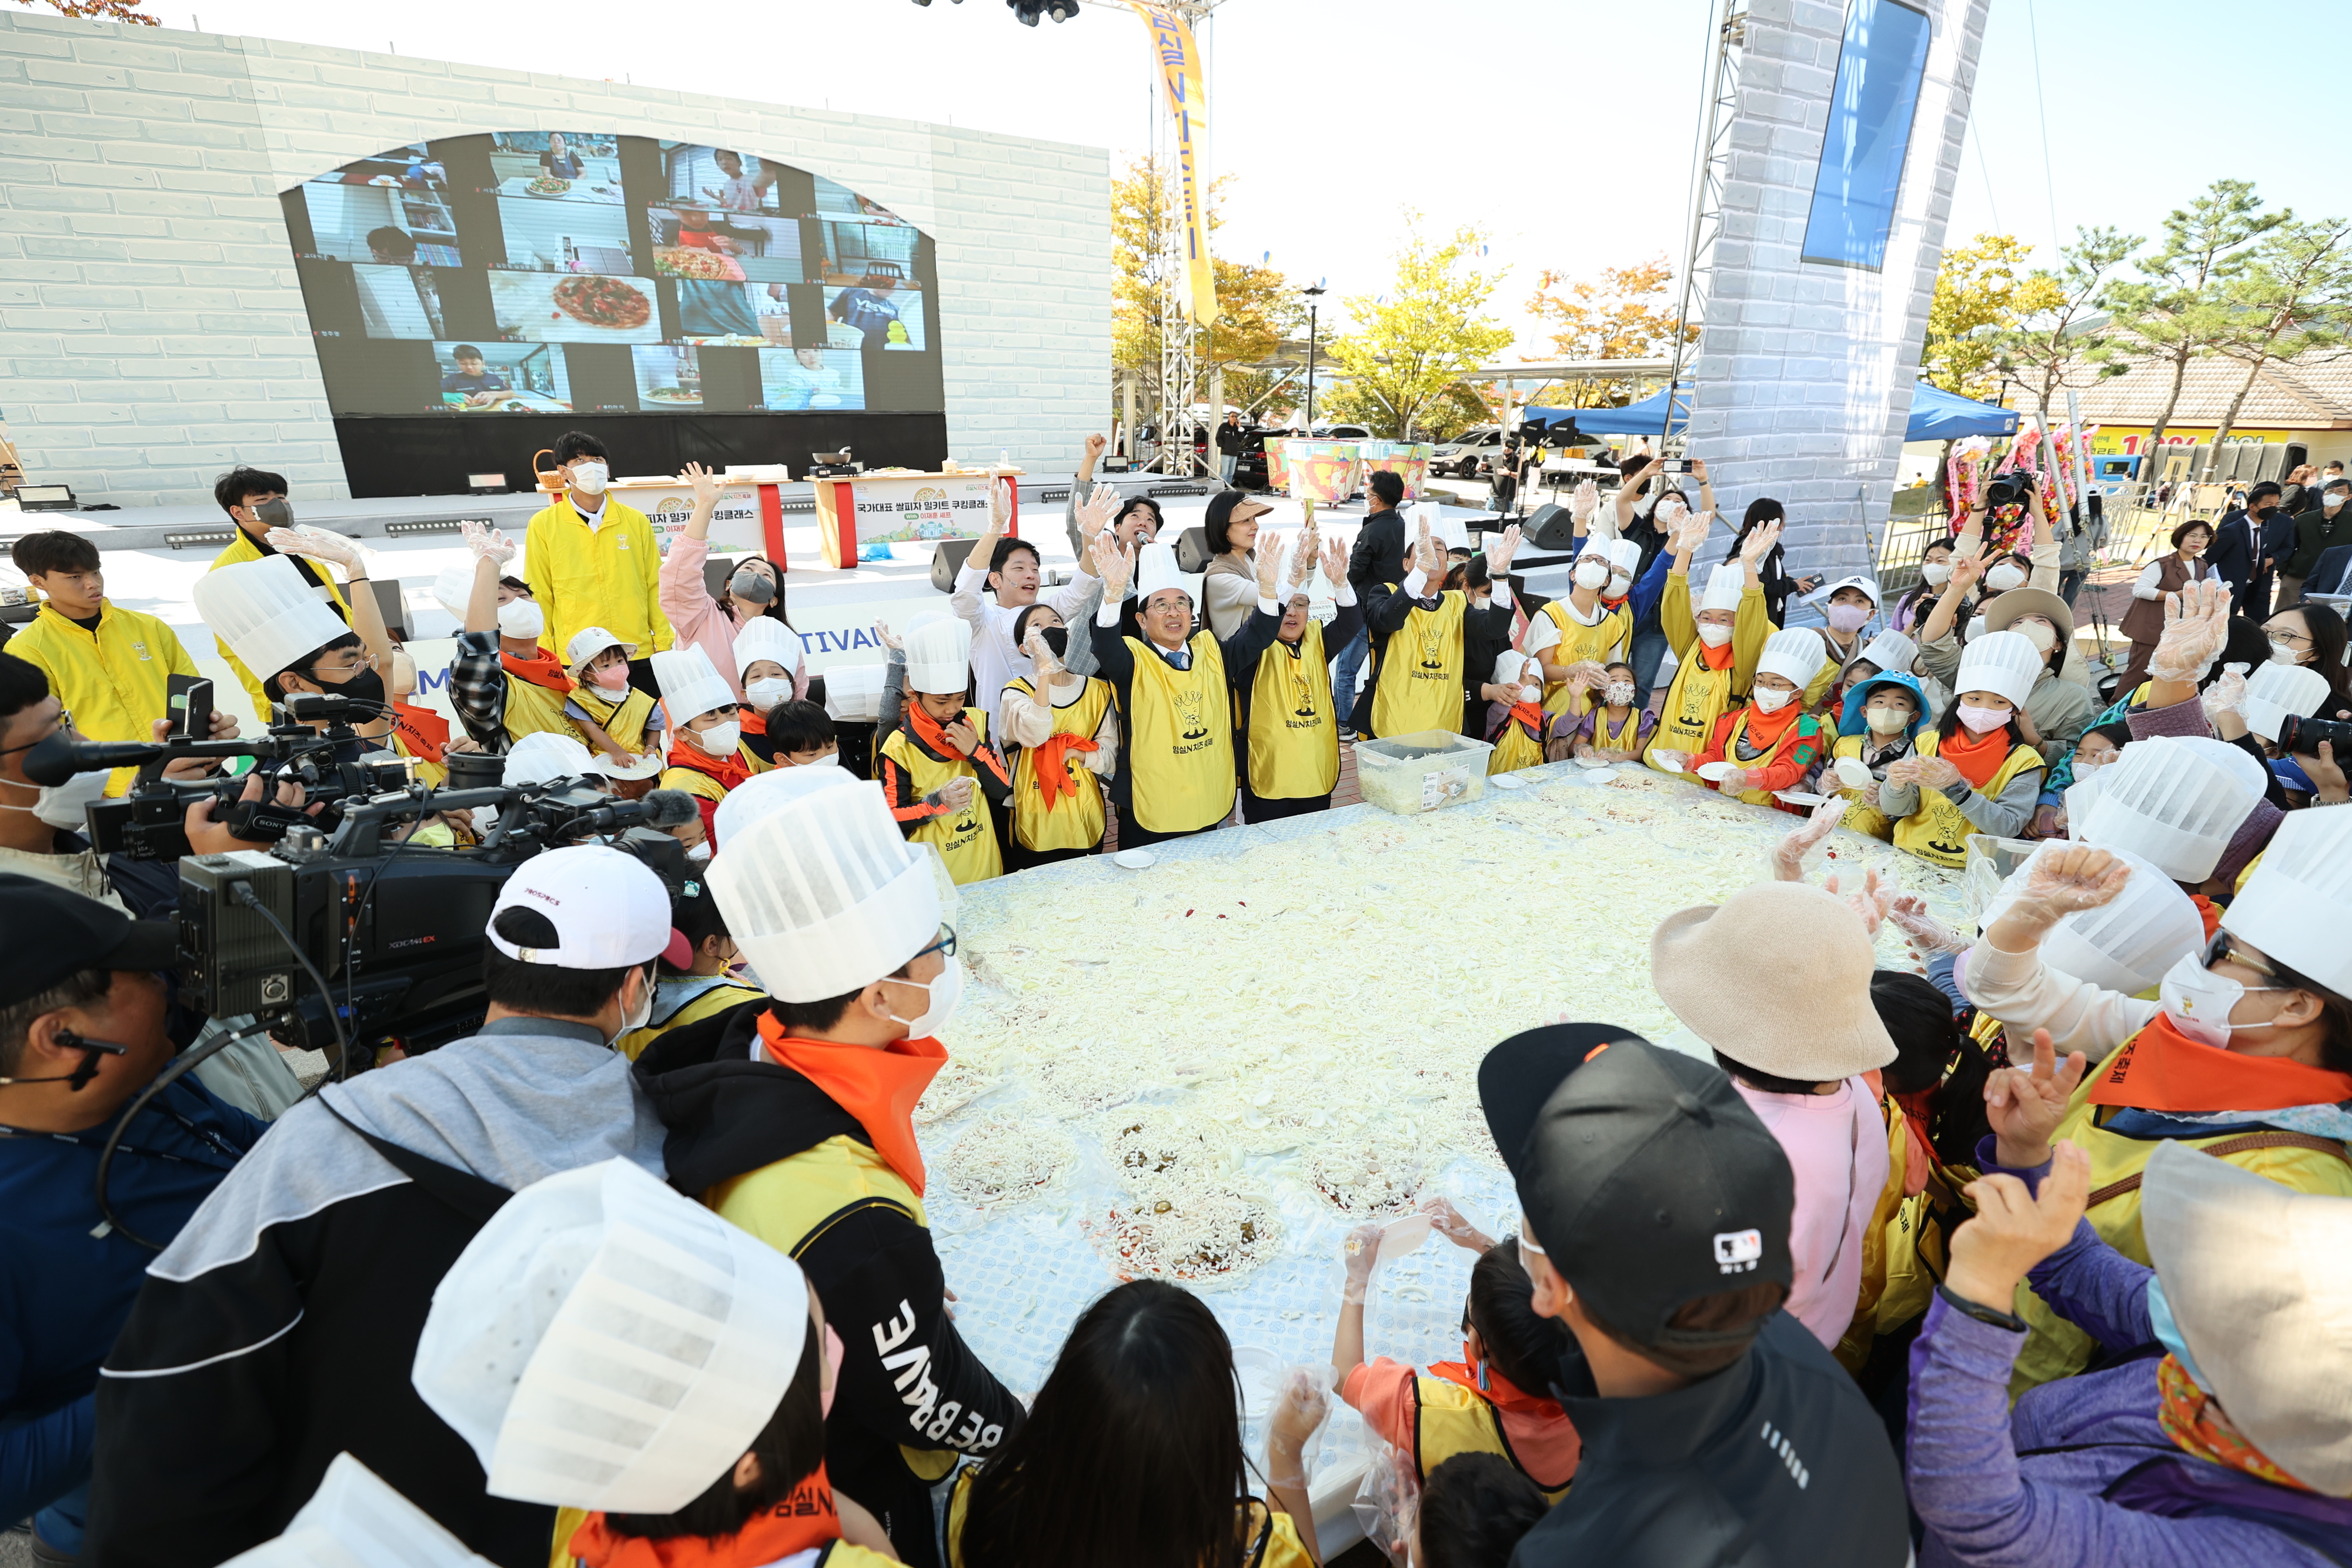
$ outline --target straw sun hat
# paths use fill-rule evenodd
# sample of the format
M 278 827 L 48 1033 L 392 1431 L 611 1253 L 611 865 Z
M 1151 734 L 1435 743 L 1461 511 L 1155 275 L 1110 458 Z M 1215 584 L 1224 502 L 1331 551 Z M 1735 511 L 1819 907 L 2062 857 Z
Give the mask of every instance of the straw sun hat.
M 1713 1049 L 1746 1066 L 1776 1077 L 1818 1082 L 1842 1080 L 1895 1061 L 1895 1049 L 1871 1000 L 1870 983 L 1875 966 L 1874 948 L 1857 914 L 1837 896 L 1808 884 L 1775 882 L 1746 887 L 1720 904 L 1692 907 L 1669 915 L 1654 931 L 1650 946 L 1654 986 L 1677 1019 Z

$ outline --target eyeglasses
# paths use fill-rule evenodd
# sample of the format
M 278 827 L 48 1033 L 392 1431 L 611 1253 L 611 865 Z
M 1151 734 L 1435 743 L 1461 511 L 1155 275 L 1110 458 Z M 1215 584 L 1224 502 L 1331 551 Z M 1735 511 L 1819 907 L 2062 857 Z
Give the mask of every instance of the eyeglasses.
M 2266 633 L 2271 640 L 2302 647 L 2310 647 L 2314 640 L 2305 633 L 2296 632 L 2282 626 L 2273 628 L 2265 628 Z
M 352 656 L 350 664 L 334 664 L 323 659 L 313 666 L 313 674 L 322 680 L 332 681 L 344 680 L 375 668 L 377 664 L 376 656 L 372 653 L 363 652 Z
M 955 931 L 950 927 L 943 925 L 940 928 L 940 935 L 935 942 L 920 950 L 909 959 L 909 963 L 936 951 L 945 956 L 953 956 L 957 951 L 958 940 Z
M 2237 945 L 2227 931 L 2218 931 L 2205 950 L 2202 961 L 2207 969 L 2226 961 L 2252 970 L 2266 979 L 2278 980 L 2283 979 L 2277 969 L 2259 956 Z

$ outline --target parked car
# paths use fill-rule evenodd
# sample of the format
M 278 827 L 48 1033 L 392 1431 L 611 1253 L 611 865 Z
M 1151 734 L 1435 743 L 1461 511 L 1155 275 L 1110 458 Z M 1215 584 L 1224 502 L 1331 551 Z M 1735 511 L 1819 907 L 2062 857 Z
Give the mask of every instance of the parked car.
M 1439 444 L 1433 455 L 1431 473 L 1465 479 L 1475 478 L 1504 448 L 1504 436 L 1499 425 L 1473 426 L 1454 441 Z

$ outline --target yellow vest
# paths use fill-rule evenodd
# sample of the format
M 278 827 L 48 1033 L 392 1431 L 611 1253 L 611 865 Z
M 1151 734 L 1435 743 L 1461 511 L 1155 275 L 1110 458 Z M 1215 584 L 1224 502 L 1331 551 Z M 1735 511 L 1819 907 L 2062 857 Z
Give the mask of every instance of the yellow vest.
M 2141 1176 L 2158 1142 L 2120 1135 L 2099 1125 L 2099 1113 L 2109 1109 L 2090 1104 L 2088 1098 L 2100 1079 L 2095 1071 L 2079 1085 L 2053 1140 L 2072 1140 L 2089 1155 L 2091 1203 L 2084 1216 L 2101 1239 L 2136 1262 L 2150 1262 L 2141 1224 L 2141 1189 L 2106 1190 Z M 2340 1145 L 2325 1139 L 2328 1150 L 2294 1145 L 2264 1147 L 2282 1134 L 2250 1128 L 2214 1136 L 2170 1141 L 2205 1152 L 2294 1191 L 2352 1198 L 2352 1165 Z M 2010 1381 L 2012 1399 L 2034 1386 L 2083 1370 L 2094 1347 L 2087 1334 L 2050 1310 L 2022 1281 L 2018 1287 L 2014 1310 L 2032 1328 Z M 2254 1137 L 2264 1142 L 2244 1147 Z
M 1507 718 L 1490 755 L 1488 775 L 1514 772 L 1543 764 L 1544 758 L 1543 744 L 1528 734 L 1524 726 L 1517 718 Z
M 167 677 L 173 674 L 194 676 L 200 673 L 168 625 L 154 616 L 122 609 L 103 599 L 95 634 L 60 614 L 47 602 L 7 642 L 5 652 L 39 667 L 81 737 L 89 740 L 152 742 L 152 721 L 169 716 Z M 123 768 L 112 771 L 105 792 L 111 797 L 122 794 L 136 776 L 136 768 Z
M 1243 1568 L 1314 1568 L 1315 1560 L 1299 1539 L 1295 1522 L 1287 1513 L 1276 1512 L 1253 1498 L 1245 1504 L 1247 1537 L 1241 1560 Z M 962 1568 L 961 1542 L 968 1511 L 970 1490 L 980 1470 L 969 1467 L 958 1474 L 950 1490 L 946 1520 L 947 1561 L 950 1568 Z M 840 1561 L 837 1555 L 827 1559 L 827 1568 Z
M 1545 663 L 1563 667 L 1583 660 L 1603 664 L 1619 656 L 1630 638 L 1633 617 L 1626 603 L 1605 612 L 1596 625 L 1585 627 L 1568 613 L 1568 601 L 1565 597 L 1547 601 L 1541 612 L 1559 629 L 1560 642 L 1539 656 Z M 1565 683 L 1548 683 L 1542 705 L 1548 713 L 1581 713 L 1591 706 L 1590 695 L 1581 692 L 1572 693 Z
M 730 790 L 718 780 L 701 769 L 673 765 L 665 767 L 658 778 L 657 788 L 683 790 L 700 799 L 714 801 L 723 800 Z M 736 758 L 744 764 L 752 775 L 771 770 L 772 765 L 762 760 L 745 744 L 740 742 Z
M 414 779 L 430 788 L 440 789 L 446 781 L 447 769 L 445 764 L 429 761 L 414 751 L 396 727 L 387 737 L 396 754 L 414 760 Z
M 1695 643 L 1679 664 L 1660 709 L 1659 719 L 1643 758 L 1654 768 L 1657 766 L 1652 755 L 1662 747 L 1696 757 L 1710 747 L 1714 726 L 1730 706 L 1737 664 L 1718 671 L 1708 669 L 1699 653 L 1704 644 Z
M 585 683 L 575 683 L 570 696 L 619 745 L 636 756 L 646 752 L 646 727 L 655 706 L 652 696 L 633 688 L 618 705 L 594 695 L 593 688 Z M 583 734 L 582 738 L 594 750 L 596 746 Z M 578 733 L 576 723 L 571 726 Z
M 979 771 L 971 758 L 960 758 L 945 760 L 931 757 L 904 727 L 893 731 L 881 746 L 882 753 L 907 772 L 916 796 L 929 795 L 958 777 L 973 780 L 971 801 L 965 810 L 932 817 L 908 835 L 911 841 L 934 844 L 940 852 L 953 882 L 959 885 L 992 879 L 1004 873 L 991 804 L 979 787 Z M 977 707 L 968 707 L 962 716 L 984 745 L 987 738 L 987 713 Z
M 1414 604 L 1402 627 L 1385 640 L 1380 661 L 1371 719 L 1375 736 L 1382 737 L 1434 730 L 1458 734 L 1463 720 L 1465 640 L 1463 631 L 1468 599 L 1462 591 L 1446 591 L 1433 612 Z
M 1205 630 L 1196 632 L 1190 642 L 1191 669 L 1178 672 L 1151 646 L 1132 637 L 1126 639 L 1133 664 L 1128 743 L 1130 804 L 1139 823 L 1152 833 L 1184 833 L 1215 825 L 1232 811 L 1236 788 L 1232 717 L 1223 656 L 1213 634 Z
M 1542 1479 L 1529 1474 L 1512 1448 L 1495 1408 L 1469 1389 L 1442 1378 L 1415 1375 L 1415 1462 L 1423 1479 L 1445 1460 L 1464 1453 L 1487 1453 L 1501 1456 L 1543 1491 L 1548 1503 L 1557 1503 L 1571 1490 L 1568 1481 L 1548 1488 Z
M 1063 766 L 1076 792 L 1058 796 L 1049 810 L 1040 786 L 1034 751 L 1024 747 L 1013 764 L 1011 831 L 1016 843 L 1034 852 L 1095 848 L 1104 840 L 1107 815 L 1098 776 L 1087 765 L 1085 753 L 1065 753 Z M 1087 677 L 1081 695 L 1067 706 L 1051 706 L 1054 734 L 1074 734 L 1091 740 L 1100 727 L 1112 699 L 1112 687 L 1098 678 Z M 1034 699 L 1036 690 L 1030 680 L 1019 677 L 1006 686 Z
M 1867 803 L 1861 789 L 1837 785 L 1834 791 L 1849 802 L 1848 810 L 1841 821 L 1842 827 L 1891 842 L 1895 825 L 1885 814 Z M 1832 747 L 1831 757 L 1862 760 L 1869 735 L 1839 736 Z M 1836 778 L 1833 772 L 1824 771 L 1824 784 L 1833 784 Z
M 527 528 L 522 575 L 543 610 L 546 624 L 540 642 L 561 656 L 573 635 L 590 626 L 602 626 L 645 655 L 672 647 L 675 634 L 656 601 L 660 551 L 646 516 L 607 495 L 597 528 L 592 531 L 564 496 L 533 516 Z
M 1744 708 L 1733 721 L 1725 741 L 1725 758 L 1744 769 L 1760 769 L 1768 766 L 1798 743 L 1808 719 L 1803 714 L 1790 724 L 1775 745 L 1762 756 L 1751 761 L 1741 759 L 1736 748 L 1746 735 L 1749 710 Z M 1752 805 L 1777 807 L 1780 803 L 1772 792 L 1759 788 L 1728 792 L 1733 798 Z
M 1862 1272 L 1855 1315 L 1833 1353 L 1849 1372 L 1859 1375 L 1868 1359 L 1877 1331 L 1879 1304 L 1885 1297 L 1889 1284 L 1889 1233 L 1906 1200 L 1906 1169 L 1912 1151 L 1904 1112 L 1889 1098 L 1881 1098 L 1880 1106 L 1889 1146 L 1889 1173 L 1861 1241 Z
M 269 722 L 273 710 L 259 676 L 247 667 L 234 653 L 226 640 L 215 636 L 216 651 L 253 701 L 256 714 L 265 725 Z M 241 528 L 236 528 L 234 540 L 214 559 L 207 570 L 266 559 L 265 553 L 255 540 Z M 333 604 L 347 625 L 355 627 L 348 599 L 325 562 L 308 560 L 302 563 L 317 573 L 324 587 L 324 598 Z
M 530 734 L 547 732 L 566 736 L 589 745 L 586 737 L 563 711 L 570 694 L 552 691 L 508 672 L 500 665 L 507 681 L 503 724 L 510 742 Z M 575 682 L 573 694 L 580 689 Z
M 615 1048 L 633 1062 L 662 1033 L 703 1020 L 746 1001 L 766 999 L 763 992 L 724 975 L 666 977 L 658 980 L 653 1009 L 646 1026 L 622 1036 Z
M 1309 619 L 1295 653 L 1278 641 L 1260 653 L 1252 687 L 1247 753 L 1249 788 L 1261 800 L 1288 800 L 1328 796 L 1336 786 L 1339 769 L 1337 720 L 1320 624 Z
M 1966 836 L 1979 831 L 1941 791 L 1922 784 L 1918 786 L 1919 807 L 1914 813 L 1895 822 L 1892 840 L 1895 847 L 1931 862 L 1958 870 L 1966 864 Z M 2014 746 L 1979 794 L 1996 797 L 2021 771 L 2042 766 L 2042 758 L 2032 747 L 2020 744 Z M 1939 735 L 1924 727 L 1915 740 L 1915 753 L 1922 758 L 1938 755 Z

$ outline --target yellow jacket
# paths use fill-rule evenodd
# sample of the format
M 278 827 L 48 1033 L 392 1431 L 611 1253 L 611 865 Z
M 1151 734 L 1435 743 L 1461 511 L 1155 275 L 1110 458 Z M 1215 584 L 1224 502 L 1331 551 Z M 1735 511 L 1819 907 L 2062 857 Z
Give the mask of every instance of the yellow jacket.
M 256 715 L 268 724 L 274 709 L 262 686 L 263 676 L 254 674 L 239 660 L 224 638 L 215 637 L 217 653 L 253 700 Z M 214 559 L 207 570 L 265 559 L 265 552 L 253 538 L 241 528 L 236 528 L 234 540 Z M 343 586 L 337 583 L 326 563 L 316 561 L 301 562 L 316 572 L 325 588 L 327 597 L 347 625 L 353 623 L 351 608 Z
M 672 646 L 675 635 L 656 600 L 660 554 L 647 517 L 607 495 L 598 527 L 592 531 L 565 495 L 532 517 L 527 529 L 523 573 L 545 615 L 545 628 L 540 642 L 561 657 L 573 634 L 589 626 L 603 626 L 624 643 L 635 644 L 638 659 Z
M 152 721 L 168 716 L 167 676 L 173 674 L 194 676 L 201 673 L 169 626 L 154 616 L 120 608 L 102 599 L 99 627 L 94 634 L 44 603 L 33 620 L 6 643 L 5 652 L 42 669 L 51 691 L 72 715 L 75 729 L 87 739 L 108 741 L 151 741 Z M 127 789 L 136 769 L 117 768 L 109 781 L 108 795 L 120 795 Z

